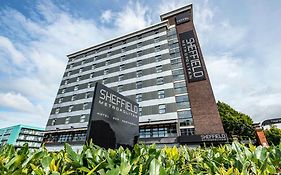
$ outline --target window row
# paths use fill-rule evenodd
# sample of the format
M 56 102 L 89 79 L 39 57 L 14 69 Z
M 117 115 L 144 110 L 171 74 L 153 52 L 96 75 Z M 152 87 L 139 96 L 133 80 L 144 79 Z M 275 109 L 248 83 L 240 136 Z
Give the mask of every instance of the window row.
M 164 77 L 157 77 L 156 80 L 156 85 L 163 85 L 164 83 Z M 140 89 L 143 88 L 143 84 L 142 81 L 138 81 L 137 83 L 136 81 L 136 89 Z M 123 88 L 124 86 L 124 85 L 121 85 L 117 86 L 117 92 L 121 92 L 125 89 Z
M 84 103 L 82 107 L 82 110 L 85 110 L 89 108 L 89 103 Z M 72 112 L 74 106 L 72 105 L 68 107 L 68 112 Z M 55 114 L 59 114 L 60 112 L 60 108 L 56 108 L 55 113 Z
M 89 71 L 91 69 L 83 67 L 85 68 L 79 68 L 77 72 L 77 70 L 73 70 L 67 71 L 66 75 L 67 77 L 75 74 L 79 74 L 85 71 Z M 157 55 L 156 57 L 155 55 L 155 62 L 159 62 L 163 60 L 162 59 L 161 55 Z M 139 60 L 136 62 L 136 66 L 139 67 L 143 65 L 143 60 Z M 119 66 L 119 71 L 121 71 L 125 70 L 125 64 L 123 64 Z M 95 65 L 94 63 L 91 67 L 92 70 L 95 70 L 97 67 L 96 63 Z M 93 78 L 94 76 L 94 72 L 89 75 L 89 78 Z M 110 61 L 111 60 L 109 60 L 105 62 L 105 66 L 108 65 L 109 65 Z M 109 73 L 107 68 L 106 70 L 105 68 L 104 73 L 105 74 Z M 63 84 L 67 84 L 69 82 L 66 82 Z M 78 79 L 77 81 L 79 81 Z M 122 60 L 122 57 L 121 58 Z
M 68 68 L 74 68 L 72 67 L 79 66 L 86 64 L 86 60 L 82 60 L 84 61 L 81 61 L 80 65 L 76 65 L 74 66 L 74 63 L 70 64 L 69 64 Z M 161 50 L 161 46 L 159 45 L 154 47 L 154 52 L 160 52 Z M 143 56 L 143 50 L 138 51 L 136 52 L 136 56 L 139 57 Z M 93 62 L 99 59 L 99 58 L 100 57 L 96 56 L 91 59 L 94 59 L 89 62 Z M 106 66 L 110 64 L 110 60 L 107 60 L 104 62 L 104 66 Z M 125 59 L 125 55 L 123 55 L 120 57 L 120 61 L 124 61 Z M 126 50 L 126 48 L 122 48 L 121 50 L 122 51 L 120 52 L 125 54 Z M 112 53 L 111 55 L 111 52 L 108 52 L 107 55 L 108 58 L 111 57 Z M 141 47 L 140 45 L 139 48 Z M 152 53 L 151 51 L 150 53 Z
M 164 66 L 160 65 L 155 67 L 156 73 L 161 73 L 163 71 L 163 67 Z M 142 70 L 138 70 L 137 72 L 136 70 L 136 77 L 139 77 L 143 76 L 142 72 L 143 72 Z M 124 79 L 124 74 L 122 74 L 118 76 L 118 81 L 123 81 Z M 67 80 L 64 80 L 64 85 L 70 84 L 70 80 L 69 79 L 65 79 Z M 83 79 L 84 80 L 90 79 L 94 77 L 94 73 L 91 73 L 89 76 L 89 78 Z M 109 69 L 105 69 L 104 71 L 104 75 L 110 74 L 109 73 Z M 78 77 L 77 77 L 75 82 L 78 82 L 82 80 L 80 75 L 79 77 L 78 75 Z M 126 65 L 121 65 L 120 67 L 120 71 L 124 70 L 124 66 Z M 107 78 L 104 78 L 103 80 L 103 84 L 107 83 Z
M 112 49 L 113 46 L 111 45 L 107 46 L 105 47 L 107 48 L 102 48 L 94 50 L 84 54 L 74 57 L 73 57 L 68 60 L 71 62 L 81 58 L 83 58 L 90 55 L 99 53 L 100 52 L 103 50 L 107 49 L 109 49 L 107 50 Z M 128 41 L 126 40 L 124 40 L 119 43 L 123 45 L 128 43 Z M 139 35 L 135 38 L 138 40 L 142 39 L 143 37 L 143 35 Z M 155 42 L 159 42 L 159 37 L 155 37 L 157 38 L 154 38 L 154 42 L 157 43 Z M 157 34 L 160 32 L 157 30 L 155 30 L 153 34 Z M 142 43 L 141 41 L 140 43 Z
M 177 136 L 176 125 L 174 124 L 167 124 L 165 125 L 155 125 L 142 127 L 141 126 L 139 131 L 140 133 L 140 138 L 145 138 L 162 137 L 173 137 Z
M 160 90 L 156 93 L 158 93 L 158 99 L 160 99 L 165 98 L 165 91 L 164 90 Z M 136 94 L 136 102 L 141 102 L 142 100 L 142 94 Z
M 79 121 L 81 123 L 87 122 L 86 121 L 86 115 L 81 115 Z M 66 117 L 64 120 L 64 124 L 69 124 L 70 122 L 70 117 Z M 51 124 L 51 126 L 57 125 L 57 119 L 52 119 Z

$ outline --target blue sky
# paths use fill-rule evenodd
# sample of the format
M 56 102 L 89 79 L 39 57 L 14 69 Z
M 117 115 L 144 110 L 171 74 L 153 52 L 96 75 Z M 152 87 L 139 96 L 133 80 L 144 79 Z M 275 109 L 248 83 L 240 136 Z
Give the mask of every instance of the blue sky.
M 249 114 L 255 121 L 259 122 L 268 118 L 281 117 L 281 24 L 280 20 L 281 14 L 281 1 L 244 0 L 238 1 L 209 1 L 205 0 L 199 1 L 176 1 L 172 0 L 138 1 L 124 1 L 116 0 L 108 1 L 76 0 L 42 1 L 0 0 L 0 127 L 18 124 L 24 124 L 45 127 L 51 109 L 67 62 L 66 55 L 73 52 L 99 43 L 114 37 L 131 32 L 160 21 L 159 15 L 173 9 L 192 3 L 194 7 L 194 20 L 216 100 L 224 101 L 243 113 Z

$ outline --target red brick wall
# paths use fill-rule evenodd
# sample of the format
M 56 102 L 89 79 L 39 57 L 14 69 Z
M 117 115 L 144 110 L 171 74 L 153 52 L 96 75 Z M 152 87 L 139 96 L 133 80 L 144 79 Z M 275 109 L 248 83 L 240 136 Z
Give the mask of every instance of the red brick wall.
M 198 45 L 197 46 L 203 68 L 206 76 L 206 80 L 188 83 L 187 72 L 185 68 L 185 75 L 189 96 L 191 108 L 192 113 L 195 127 L 195 134 L 220 133 L 225 133 L 222 124 L 221 119 L 218 112 L 216 103 L 210 82 L 206 68 L 201 50 L 192 19 L 190 20 L 191 21 L 176 26 L 177 34 L 179 39 L 179 34 L 188 31 L 193 30 Z M 175 16 L 168 19 L 170 25 L 175 25 Z M 182 58 L 183 65 L 185 65 L 183 60 Z M 190 17 L 192 18 L 192 13 Z

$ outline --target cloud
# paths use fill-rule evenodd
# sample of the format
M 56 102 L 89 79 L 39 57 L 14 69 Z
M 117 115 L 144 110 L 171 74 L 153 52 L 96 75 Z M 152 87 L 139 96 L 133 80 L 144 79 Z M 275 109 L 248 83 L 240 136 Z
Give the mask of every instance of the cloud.
M 23 62 L 25 60 L 24 57 L 21 52 L 18 51 L 13 44 L 9 39 L 3 36 L 0 36 L 0 51 L 5 53 L 7 54 L 7 58 L 10 58 L 13 64 L 19 64 Z
M 39 120 L 42 126 L 42 118 L 45 123 L 47 120 L 66 65 L 67 60 L 66 55 L 70 53 L 96 44 L 119 35 L 125 33 L 145 27 L 151 23 L 148 13 L 148 8 L 138 2 L 134 3 L 131 2 L 118 11 L 113 12 L 109 11 L 102 12 L 102 19 L 107 20 L 113 20 L 113 27 L 109 26 L 97 25 L 93 19 L 88 19 L 82 18 L 58 5 L 48 2 L 41 2 L 35 5 L 33 16 L 27 16 L 16 10 L 11 8 L 0 9 L 0 19 L 3 23 L 1 25 L 2 29 L 9 32 L 0 37 L 0 55 L 4 55 L 3 50 L 6 54 L 2 58 L 3 60 L 0 67 L 3 73 L 0 76 L 0 90 L 2 99 L 0 102 L 0 106 L 10 111 L 0 110 L 0 117 L 8 123 L 14 122 L 15 124 L 20 121 L 20 118 L 25 118 L 21 121 L 27 123 L 32 119 Z M 9 116 L 15 114 L 19 117 L 8 121 L 6 115 Z M 38 113 L 39 119 L 34 118 L 34 113 Z M 133 23 L 130 21 L 138 21 Z
M 34 113 L 36 108 L 27 98 L 18 93 L 10 92 L 8 93 L 0 93 L 0 106 L 5 107 L 10 109 L 14 109 L 18 111 L 26 112 L 30 113 Z
M 110 21 L 112 18 L 112 14 L 111 10 L 107 10 L 103 12 L 102 11 L 101 17 L 101 21 L 105 23 L 111 22 Z
M 119 33 L 122 33 L 131 32 L 135 30 L 141 29 L 152 24 L 151 13 L 151 9 L 149 9 L 149 7 L 142 4 L 138 1 L 134 2 L 130 1 L 121 11 L 117 12 L 115 12 L 115 17 L 113 18 L 114 22 L 114 26 L 119 30 Z

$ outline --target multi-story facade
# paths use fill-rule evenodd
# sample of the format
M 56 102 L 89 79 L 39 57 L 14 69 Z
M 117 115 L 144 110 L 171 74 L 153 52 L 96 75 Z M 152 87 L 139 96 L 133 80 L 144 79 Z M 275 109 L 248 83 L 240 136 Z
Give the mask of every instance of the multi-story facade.
M 44 133 L 44 129 L 30 126 L 22 125 L 17 125 L 9 127 L 0 129 L 0 147 L 5 144 L 11 144 L 15 146 L 16 148 L 24 146 L 23 145 L 23 144 L 28 143 L 28 146 L 31 148 L 38 148 L 40 147 L 43 140 Z
M 86 135 L 95 82 L 99 82 L 129 98 L 138 102 L 140 106 L 139 110 L 140 140 L 147 143 L 157 142 L 167 144 L 171 143 L 173 144 L 178 143 L 178 137 L 187 135 L 217 133 L 224 133 L 221 121 L 216 106 L 216 104 L 205 65 L 196 35 L 192 18 L 192 6 L 188 5 L 174 11 L 161 15 L 161 22 L 143 29 L 82 50 L 68 55 L 69 60 L 50 115 L 46 128 L 45 142 L 47 146 L 56 146 L 60 145 L 64 142 L 69 142 L 73 144 L 80 144 L 85 142 Z M 196 43 L 195 49 L 198 61 L 187 63 L 183 49 L 184 45 L 179 41 L 180 35 L 187 31 L 192 31 L 194 36 L 192 41 Z M 204 75 L 202 79 L 196 77 Z M 192 72 L 195 76 L 192 80 Z M 189 64 L 194 67 L 188 67 Z M 179 20 L 177 24 L 175 20 Z

